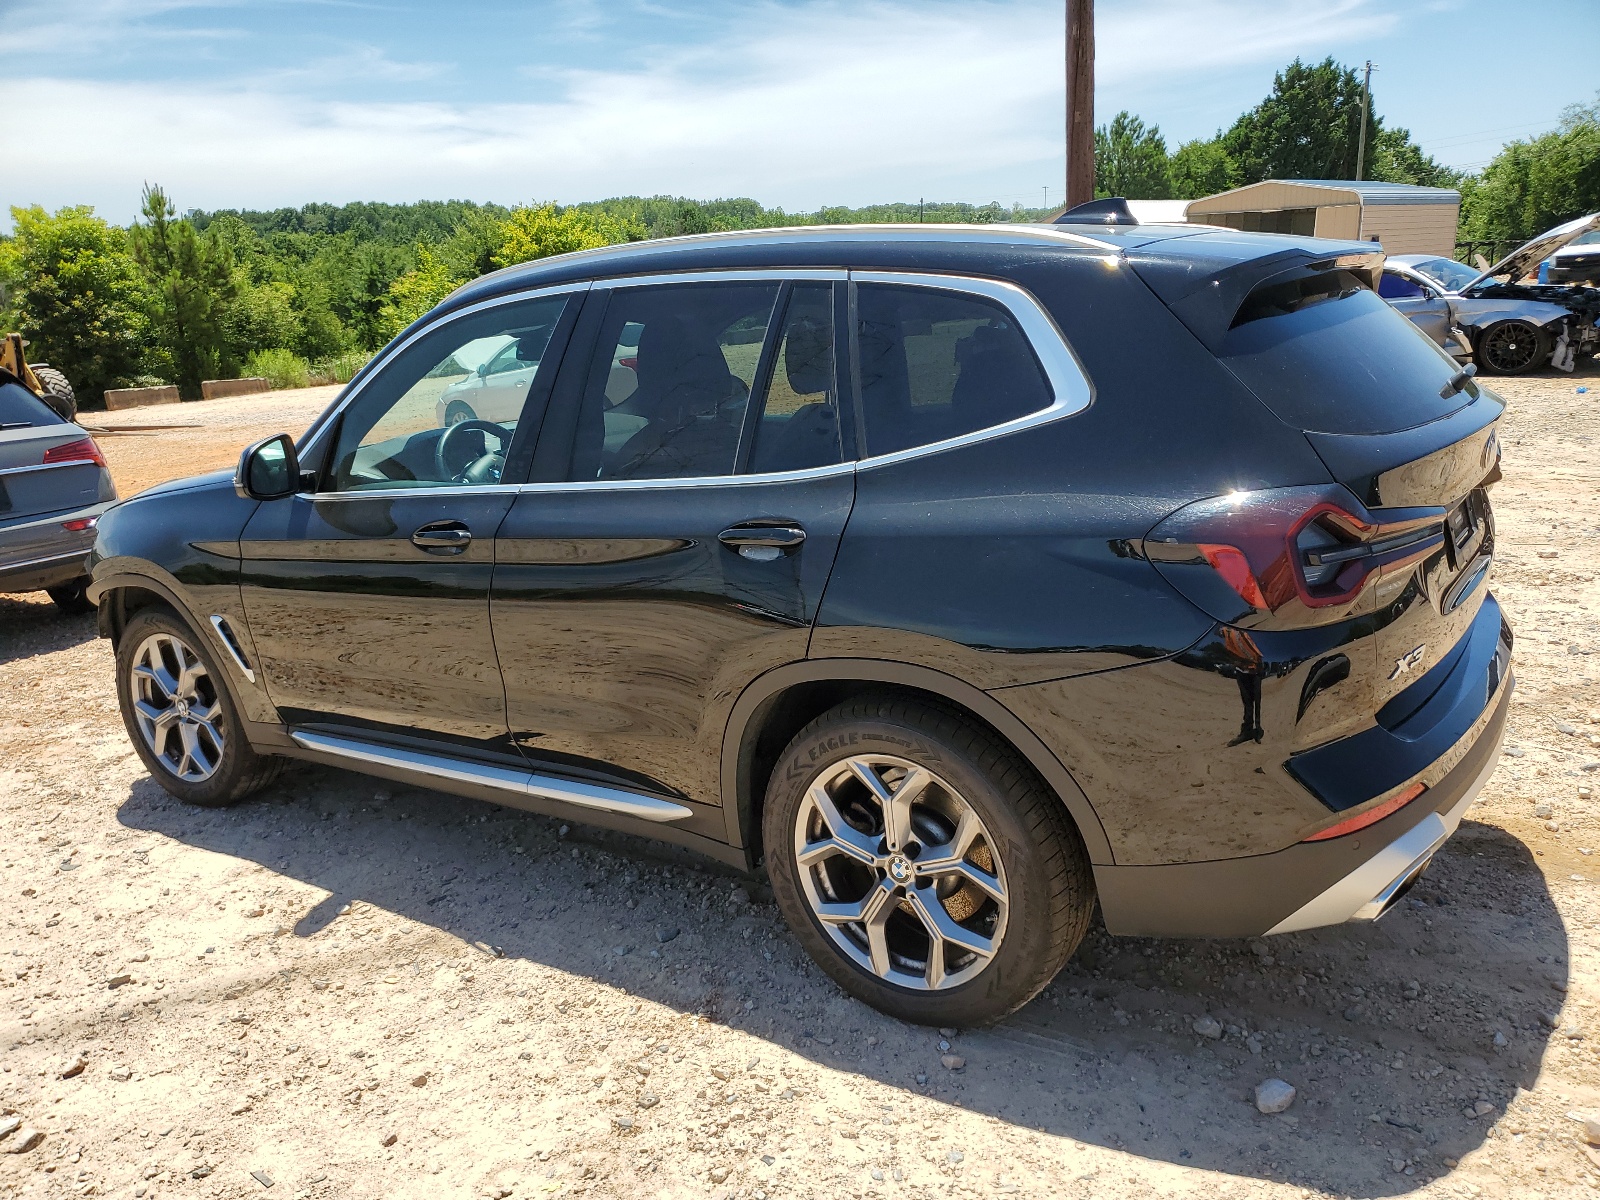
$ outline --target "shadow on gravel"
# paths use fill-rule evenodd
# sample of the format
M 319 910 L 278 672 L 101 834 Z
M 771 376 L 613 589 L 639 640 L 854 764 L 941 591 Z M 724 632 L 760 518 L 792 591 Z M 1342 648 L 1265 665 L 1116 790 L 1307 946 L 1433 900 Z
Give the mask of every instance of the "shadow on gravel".
M 44 653 L 66 649 L 92 640 L 97 636 L 95 615 L 91 614 L 70 616 L 62 613 L 44 592 L 0 595 L 0 665 L 29 658 Z
M 183 807 L 141 778 L 120 810 L 122 823 L 264 866 L 331 893 L 282 936 L 314 937 L 338 921 L 343 905 L 359 899 L 508 957 L 532 960 L 626 990 L 642 999 L 739 1027 L 827 1065 L 1043 1132 L 1188 1167 L 1291 1182 L 1337 1194 L 1405 1195 L 1478 1146 L 1518 1087 L 1532 1087 L 1543 1055 L 1573 1053 L 1543 1022 L 1559 1006 L 1567 975 L 1565 931 L 1528 849 L 1498 829 L 1468 821 L 1401 908 L 1376 925 L 1342 927 L 1253 943 L 1110 939 L 1099 928 L 1043 995 L 999 1027 L 954 1036 L 965 1069 L 943 1070 L 937 1032 L 900 1024 L 848 999 L 807 962 L 783 926 L 765 885 L 663 844 L 574 826 L 565 838 L 554 820 L 320 768 L 296 766 L 264 795 L 225 812 Z M 1293 1083 L 1299 1098 L 1287 1115 L 1259 1115 L 1252 1103 L 1254 1085 L 1273 1075 Z M 1196 1036 L 1192 1022 L 1208 1013 L 1225 1027 L 1220 1039 Z

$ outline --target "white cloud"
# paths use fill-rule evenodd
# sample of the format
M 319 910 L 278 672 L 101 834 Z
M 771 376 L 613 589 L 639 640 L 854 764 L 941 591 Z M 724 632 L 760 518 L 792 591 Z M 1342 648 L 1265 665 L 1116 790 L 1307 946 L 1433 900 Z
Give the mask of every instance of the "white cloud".
M 443 103 L 426 98 L 432 65 L 407 65 L 363 49 L 325 69 L 347 74 L 346 97 L 366 79 L 412 79 L 418 99 L 394 102 L 331 100 L 300 65 L 275 64 L 228 86 L 175 81 L 124 82 L 66 75 L 0 81 L 0 109 L 19 116 L 6 131 L 10 162 L 24 149 L 28 168 L 0 179 L 0 203 L 95 203 L 108 218 L 128 220 L 144 180 L 160 181 L 182 206 L 264 208 L 313 200 L 449 198 L 574 200 L 622 193 L 745 194 L 795 209 L 914 196 L 1029 197 L 1059 174 L 1062 37 L 1060 4 L 823 4 L 738 9 L 714 44 L 663 47 L 643 69 L 567 69 L 495 86 L 500 95 L 520 87 L 541 95 L 535 102 Z M 1383 32 L 1392 23 L 1366 0 L 1331 0 L 1314 9 L 1260 0 L 1137 0 L 1099 12 L 1097 72 L 1101 107 L 1109 112 L 1138 90 L 1163 89 L 1243 65 L 1279 65 L 1294 54 L 1317 55 L 1353 36 Z

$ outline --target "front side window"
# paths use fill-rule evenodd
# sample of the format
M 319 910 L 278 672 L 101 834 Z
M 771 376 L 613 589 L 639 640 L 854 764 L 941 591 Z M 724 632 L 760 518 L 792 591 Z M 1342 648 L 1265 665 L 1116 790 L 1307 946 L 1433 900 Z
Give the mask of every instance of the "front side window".
M 554 296 L 503 305 L 444 324 L 400 353 L 376 374 L 341 416 L 330 491 L 377 490 L 401 487 L 499 484 L 513 436 L 523 423 L 538 419 L 527 401 L 548 379 L 544 354 L 569 298 Z
M 1423 289 L 1412 280 L 1393 272 L 1386 271 L 1381 274 L 1378 289 L 1379 295 L 1386 299 L 1415 299 L 1424 297 Z
M 1049 407 L 1054 397 L 1048 379 L 1013 316 L 1000 304 L 975 295 L 916 286 L 860 284 L 856 295 L 861 399 L 868 455 L 879 455 L 922 446 L 997 425 Z

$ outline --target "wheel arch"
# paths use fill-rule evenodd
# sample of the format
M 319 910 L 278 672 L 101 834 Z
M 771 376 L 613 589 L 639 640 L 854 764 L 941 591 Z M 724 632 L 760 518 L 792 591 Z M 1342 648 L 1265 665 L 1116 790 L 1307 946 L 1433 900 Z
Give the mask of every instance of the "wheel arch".
M 124 572 L 95 579 L 91 585 L 91 597 L 97 603 L 97 624 L 99 634 L 116 646 L 131 616 L 139 610 L 153 605 L 170 608 L 191 625 L 196 625 L 195 616 L 173 588 L 159 579 L 143 574 Z
M 846 698 L 865 691 L 892 690 L 952 705 L 987 727 L 1024 757 L 1065 807 L 1078 830 L 1092 865 L 1113 862 L 1109 842 L 1094 810 L 1066 767 L 1021 720 L 981 689 L 929 668 L 880 659 L 812 659 L 772 669 L 749 684 L 732 707 L 723 739 L 720 782 L 728 842 L 743 849 L 752 864 L 759 856 L 759 830 L 766 783 L 781 751 L 805 724 Z

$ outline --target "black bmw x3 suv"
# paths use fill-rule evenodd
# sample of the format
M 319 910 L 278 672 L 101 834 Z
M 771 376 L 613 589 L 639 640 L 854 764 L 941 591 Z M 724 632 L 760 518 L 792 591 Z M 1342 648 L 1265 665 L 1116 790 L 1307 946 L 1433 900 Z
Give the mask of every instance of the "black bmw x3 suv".
M 297 441 L 284 434 L 247 449 L 237 471 L 161 485 L 111 509 L 100 522 L 91 584 L 131 739 L 154 778 L 181 800 L 215 805 L 243 798 L 294 757 L 664 839 L 750 869 L 763 863 L 794 935 L 841 986 L 879 1009 L 922 1023 L 974 1024 L 999 1018 L 1037 994 L 1075 950 L 1098 902 L 1113 934 L 1224 936 L 1271 934 L 1379 916 L 1427 866 L 1495 766 L 1511 689 L 1511 632 L 1487 586 L 1495 536 L 1486 489 L 1500 476 L 1496 424 L 1504 406 L 1372 291 L 1383 258 L 1372 246 L 1205 228 L 1064 226 L 799 228 L 675 239 L 562 256 L 488 275 L 462 288 L 395 340 Z

